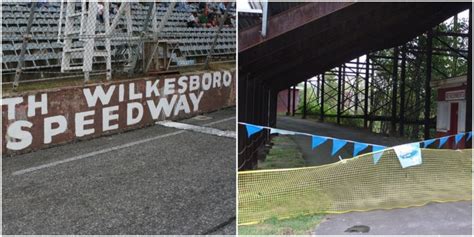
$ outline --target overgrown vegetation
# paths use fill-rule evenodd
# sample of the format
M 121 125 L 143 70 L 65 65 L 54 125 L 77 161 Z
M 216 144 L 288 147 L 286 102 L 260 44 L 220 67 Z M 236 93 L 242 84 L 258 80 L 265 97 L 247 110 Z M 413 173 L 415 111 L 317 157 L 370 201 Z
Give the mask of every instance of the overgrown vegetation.
M 288 168 L 292 168 L 301 167 L 305 166 L 305 161 L 302 154 L 299 150 L 297 145 L 290 137 L 281 135 L 273 138 L 272 141 L 274 144 L 269 153 L 266 157 L 264 161 L 259 161 L 258 168 L 261 169 L 269 169 Z
M 427 69 L 426 58 L 427 34 L 425 33 L 406 43 L 404 47 L 398 47 L 398 66 L 397 115 L 399 115 L 401 107 L 400 101 L 401 85 L 401 63 L 402 53 L 406 51 L 405 92 L 405 100 L 404 107 L 405 121 L 424 121 L 424 102 L 426 98 L 426 93 L 424 86 Z M 467 54 L 468 43 L 467 37 L 440 35 L 435 33 L 432 42 L 433 53 L 432 58 L 432 81 L 445 79 L 460 76 L 467 74 L 468 61 L 460 54 Z M 371 53 L 370 63 L 377 69 L 370 77 L 374 86 L 370 87 L 369 97 L 369 107 L 377 111 L 368 111 L 372 116 L 391 116 L 392 111 L 391 100 L 393 92 L 393 75 L 395 50 L 393 48 Z M 341 115 L 363 115 L 365 67 L 360 70 L 359 76 L 351 75 L 346 75 L 346 82 L 343 86 L 345 99 L 343 105 L 347 109 L 347 103 L 354 105 L 358 102 L 358 109 L 352 108 Z M 325 91 L 324 100 L 325 114 L 337 115 L 337 74 L 326 73 L 325 78 Z M 432 32 L 453 32 L 466 34 L 468 30 L 468 19 L 455 17 L 451 21 L 442 23 L 435 28 Z M 307 112 L 318 119 L 320 114 L 320 92 L 316 83 L 311 87 L 308 82 L 307 100 Z M 408 138 L 417 140 L 423 138 L 423 124 L 405 124 L 404 133 Z M 371 131 L 379 133 L 389 134 L 391 130 L 391 121 L 375 121 L 369 124 Z M 435 122 L 437 90 L 431 89 L 431 111 L 430 118 Z M 351 126 L 363 127 L 363 119 L 341 119 L 341 124 Z M 301 102 L 297 113 L 302 113 L 303 104 L 302 103 L 304 94 L 301 89 L 300 98 Z M 325 122 L 336 122 L 334 117 L 325 117 Z M 359 89 L 358 96 L 354 96 L 354 86 Z M 431 132 L 434 137 L 435 131 L 432 127 Z M 459 49 L 460 53 L 449 49 Z M 304 87 L 302 82 L 300 88 Z M 360 59 L 363 63 L 365 59 Z
M 311 232 L 321 221 L 324 215 L 302 215 L 296 217 L 280 220 L 275 217 L 267 220 L 262 223 L 253 225 L 239 226 L 239 235 L 282 235 L 305 234 L 311 234 Z M 266 157 L 265 161 L 259 163 L 258 169 L 267 169 L 290 168 L 302 167 L 306 165 L 301 152 L 300 152 L 296 143 L 288 136 L 284 136 L 280 135 L 273 138 L 272 141 L 274 144 L 268 155 Z M 291 208 L 293 207 L 283 205 L 279 208 Z

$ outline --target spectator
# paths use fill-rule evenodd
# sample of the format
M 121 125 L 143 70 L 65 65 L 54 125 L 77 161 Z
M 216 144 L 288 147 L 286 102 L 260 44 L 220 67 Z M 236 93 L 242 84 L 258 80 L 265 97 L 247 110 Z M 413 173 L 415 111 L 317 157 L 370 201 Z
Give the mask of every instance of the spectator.
M 222 2 L 220 2 L 218 6 L 219 10 L 223 13 L 225 12 L 226 8 L 225 4 Z
M 198 27 L 197 14 L 196 12 L 192 12 L 189 16 L 187 20 L 187 27 Z
M 103 3 L 98 3 L 98 20 L 102 23 L 104 23 L 104 16 L 103 18 L 104 11 L 104 7 Z

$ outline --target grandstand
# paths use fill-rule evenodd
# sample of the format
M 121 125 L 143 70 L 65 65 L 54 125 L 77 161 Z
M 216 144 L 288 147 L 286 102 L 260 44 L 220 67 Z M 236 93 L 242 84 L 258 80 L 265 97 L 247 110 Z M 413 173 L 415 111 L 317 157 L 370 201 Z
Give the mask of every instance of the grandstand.
M 202 27 L 188 28 L 186 22 L 191 12 L 199 11 L 199 3 L 188 3 L 185 8 L 179 8 L 173 3 L 142 3 L 138 2 L 117 4 L 111 4 L 109 8 L 119 9 L 113 15 L 104 10 L 105 23 L 94 16 L 88 18 L 87 13 L 98 12 L 94 8 L 98 4 L 77 2 L 70 8 L 75 12 L 68 17 L 68 2 L 51 2 L 35 6 L 29 37 L 24 53 L 24 62 L 21 80 L 26 81 L 32 81 L 43 78 L 60 78 L 68 75 L 83 76 L 87 73 L 87 81 L 89 72 L 93 75 L 105 74 L 108 66 L 115 78 L 121 73 L 127 73 L 128 77 L 144 75 L 154 70 L 163 71 L 176 70 L 184 66 L 195 66 L 204 64 L 208 55 L 212 54 L 213 62 L 235 62 L 236 30 L 233 25 L 225 25 L 218 31 L 219 27 L 206 28 Z M 21 57 L 23 38 L 27 33 L 29 17 L 32 10 L 31 3 L 25 2 L 2 1 L 2 83 L 12 83 Z M 161 59 L 162 66 L 146 70 L 149 66 L 152 57 Z M 231 18 L 235 17 L 235 6 L 229 6 L 228 13 Z M 87 69 L 87 52 L 94 54 L 90 56 L 92 62 Z M 155 44 L 159 46 L 155 51 L 149 51 Z M 110 67 L 106 64 L 110 52 Z M 218 36 L 214 48 L 213 44 L 217 32 Z M 125 13 L 120 15 L 122 8 L 126 8 Z M 115 27 L 108 27 L 109 22 Z M 150 52 L 158 52 L 152 56 Z M 81 11 L 87 7 L 88 11 Z M 118 17 L 117 22 L 113 20 Z

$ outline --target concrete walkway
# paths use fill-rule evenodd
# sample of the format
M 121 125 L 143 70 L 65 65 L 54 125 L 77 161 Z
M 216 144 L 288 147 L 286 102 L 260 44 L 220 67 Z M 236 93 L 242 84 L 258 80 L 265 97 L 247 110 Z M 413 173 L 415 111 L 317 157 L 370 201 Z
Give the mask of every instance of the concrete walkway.
M 388 146 L 393 146 L 410 142 L 410 140 L 394 137 L 390 137 L 370 132 L 364 129 L 339 126 L 335 124 L 325 123 L 318 122 L 314 120 L 304 119 L 297 117 L 283 116 L 279 116 L 277 122 L 277 127 L 283 129 L 313 134 L 344 139 L 363 142 L 373 144 Z M 331 154 L 332 143 L 326 142 L 313 150 L 311 147 L 311 138 L 307 136 L 289 136 L 298 144 L 303 155 L 306 161 L 309 166 L 326 164 L 335 162 L 339 160 L 337 156 L 332 157 Z M 339 154 L 342 158 L 352 158 L 353 144 L 346 144 L 341 150 Z M 366 152 L 370 150 L 367 148 Z
M 472 231 L 472 202 L 453 202 L 451 203 L 434 203 L 419 207 L 388 210 L 379 210 L 364 212 L 354 212 L 342 214 L 327 215 L 325 219 L 320 225 L 315 228 L 313 234 L 322 235 L 368 234 L 389 235 L 441 235 L 445 234 L 458 235 L 470 235 Z M 371 133 L 363 129 L 338 126 L 334 124 L 322 123 L 312 120 L 304 120 L 297 117 L 279 116 L 277 123 L 278 128 L 358 141 L 388 146 L 392 146 L 410 142 L 409 140 L 384 136 L 377 134 Z M 318 165 L 331 163 L 339 159 L 330 155 L 331 144 L 327 142 L 314 150 L 311 149 L 311 138 L 304 136 L 291 136 L 299 146 L 308 165 Z M 361 225 L 370 226 L 369 233 L 350 233 L 344 232 L 349 228 L 356 225 Z M 347 144 L 340 153 L 343 158 L 352 157 L 353 146 Z
M 467 201 L 463 202 L 441 203 L 433 203 L 420 207 L 386 210 L 379 210 L 364 212 L 354 212 L 342 214 L 327 215 L 324 221 L 317 226 L 313 233 L 316 235 L 345 235 L 349 234 L 368 235 L 471 235 L 472 231 L 472 202 Z M 349 233 L 344 231 L 355 225 L 364 225 L 370 228 L 369 233 Z

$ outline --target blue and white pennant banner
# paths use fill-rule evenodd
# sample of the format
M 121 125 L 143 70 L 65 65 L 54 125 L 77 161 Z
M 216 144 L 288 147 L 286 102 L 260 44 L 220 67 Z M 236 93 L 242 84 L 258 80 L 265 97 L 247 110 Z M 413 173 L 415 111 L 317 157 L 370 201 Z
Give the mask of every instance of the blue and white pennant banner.
M 329 140 L 332 141 L 331 155 L 334 156 L 348 143 L 354 144 L 353 155 L 355 157 L 362 151 L 371 146 L 372 148 L 373 163 L 377 165 L 385 150 L 390 149 L 385 146 L 377 145 L 378 144 L 363 143 L 354 141 L 322 136 L 311 134 L 286 130 L 239 122 L 239 124 L 246 126 L 247 135 L 249 138 L 254 134 L 259 132 L 265 129 L 269 129 L 271 134 L 294 135 L 301 135 L 310 136 L 312 139 L 312 149 L 315 149 Z M 419 152 L 419 148 L 427 148 L 438 140 L 438 148 L 442 148 L 446 143 L 450 137 L 454 137 L 455 145 L 457 146 L 463 137 L 466 136 L 466 141 L 472 139 L 472 132 L 460 133 L 453 135 L 406 144 L 393 147 L 393 148 L 397 155 L 403 168 L 421 164 L 421 152 Z

